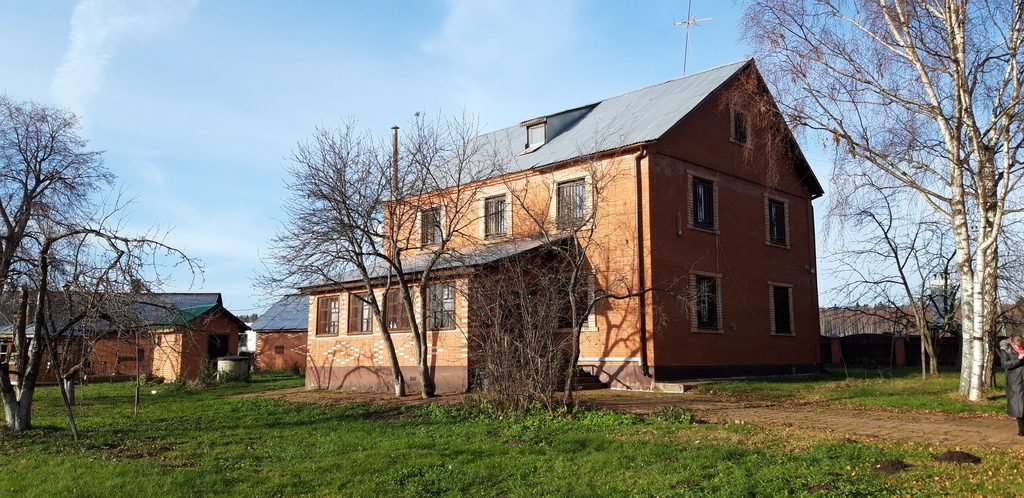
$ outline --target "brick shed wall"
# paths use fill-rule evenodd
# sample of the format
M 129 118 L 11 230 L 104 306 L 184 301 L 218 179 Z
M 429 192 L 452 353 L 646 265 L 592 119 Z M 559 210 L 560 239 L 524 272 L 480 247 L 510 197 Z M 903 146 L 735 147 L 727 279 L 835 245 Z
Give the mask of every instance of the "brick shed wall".
M 290 331 L 256 332 L 256 367 L 262 371 L 273 371 L 290 370 L 294 368 L 305 369 L 307 360 L 307 332 L 303 331 Z

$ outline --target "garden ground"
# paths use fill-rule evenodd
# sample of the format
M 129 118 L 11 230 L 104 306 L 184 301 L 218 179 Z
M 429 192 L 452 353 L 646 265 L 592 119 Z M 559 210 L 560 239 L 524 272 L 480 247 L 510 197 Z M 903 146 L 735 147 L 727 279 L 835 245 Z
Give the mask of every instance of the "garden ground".
M 782 400 L 714 392 L 712 384 L 710 389 L 677 393 L 607 390 L 583 391 L 577 394 L 581 402 L 619 413 L 647 414 L 663 406 L 675 405 L 692 411 L 699 422 L 717 424 L 738 423 L 790 428 L 796 430 L 824 433 L 856 439 L 873 439 L 913 441 L 954 448 L 986 448 L 1017 450 L 1024 448 L 1024 437 L 1017 437 L 1015 420 L 1006 414 L 987 412 L 962 413 L 958 414 L 896 410 L 880 406 L 852 408 L 805 401 Z M 389 393 L 373 392 L 309 390 L 304 387 L 246 395 L 274 397 L 294 402 L 341 404 L 362 402 L 399 405 L 417 405 L 435 403 L 462 403 L 465 399 L 460 395 L 449 394 L 426 400 L 412 394 L 399 399 Z
M 498 416 L 490 411 L 488 400 L 476 394 L 443 396 L 426 401 L 411 395 L 398 400 L 387 393 L 306 390 L 300 377 L 282 374 L 257 374 L 250 382 L 203 386 L 145 383 L 140 414 L 133 415 L 134 383 L 96 383 L 82 388 L 75 411 L 82 442 L 72 441 L 58 391 L 52 385 L 37 392 L 34 420 L 36 428 L 19 435 L 0 430 L 0 496 L 284 496 L 930 496 L 1024 496 L 1024 451 L 1018 449 L 1000 388 L 986 390 L 985 402 L 972 403 L 955 394 L 958 377 L 951 372 L 923 379 L 910 370 L 865 370 L 802 377 L 718 382 L 681 394 L 615 391 L 579 392 L 584 409 L 552 417 L 544 410 Z

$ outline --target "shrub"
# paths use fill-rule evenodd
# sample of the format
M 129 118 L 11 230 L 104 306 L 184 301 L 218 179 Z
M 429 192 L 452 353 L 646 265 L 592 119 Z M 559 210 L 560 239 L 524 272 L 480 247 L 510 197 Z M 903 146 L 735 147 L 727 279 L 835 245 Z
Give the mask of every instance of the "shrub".
M 679 406 L 673 405 L 666 405 L 658 408 L 650 413 L 649 418 L 651 420 L 663 422 L 683 424 L 693 424 L 695 420 L 694 414 L 690 411 Z

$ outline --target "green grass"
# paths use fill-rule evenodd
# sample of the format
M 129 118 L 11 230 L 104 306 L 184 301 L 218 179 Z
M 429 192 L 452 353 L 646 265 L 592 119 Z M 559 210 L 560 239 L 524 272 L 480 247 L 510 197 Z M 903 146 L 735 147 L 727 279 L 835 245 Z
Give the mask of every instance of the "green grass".
M 997 387 L 984 390 L 985 401 L 978 403 L 971 402 L 957 393 L 959 384 L 959 372 L 945 371 L 922 380 L 919 368 L 874 369 L 860 368 L 845 371 L 833 369 L 820 374 L 796 377 L 759 380 L 754 379 L 720 382 L 698 386 L 701 391 L 816 404 L 857 408 L 875 408 L 882 407 L 905 411 L 930 411 L 948 413 L 1005 413 L 1005 393 L 1003 385 L 1004 379 L 1001 371 L 997 372 Z
M 922 496 L 978 494 L 1009 495 L 1024 493 L 1018 470 L 1021 455 L 984 451 L 981 465 L 951 466 L 930 460 L 946 449 L 906 443 L 867 443 L 746 425 L 692 425 L 686 413 L 664 409 L 648 417 L 587 410 L 555 419 L 541 413 L 502 418 L 491 416 L 477 403 L 397 408 L 370 404 L 323 405 L 290 403 L 271 398 L 230 396 L 244 392 L 298 386 L 302 381 L 292 377 L 263 375 L 252 381 L 204 389 L 176 389 L 169 386 L 147 386 L 140 416 L 132 416 L 132 383 L 90 385 L 79 392 L 82 405 L 76 409 L 83 442 L 72 442 L 55 387 L 39 389 L 33 430 L 19 435 L 0 430 L 0 495 L 101 497 L 128 496 L 766 496 L 806 496 L 814 485 L 834 487 L 813 496 Z M 903 459 L 913 466 L 894 477 L 872 471 L 873 462 L 892 458 Z

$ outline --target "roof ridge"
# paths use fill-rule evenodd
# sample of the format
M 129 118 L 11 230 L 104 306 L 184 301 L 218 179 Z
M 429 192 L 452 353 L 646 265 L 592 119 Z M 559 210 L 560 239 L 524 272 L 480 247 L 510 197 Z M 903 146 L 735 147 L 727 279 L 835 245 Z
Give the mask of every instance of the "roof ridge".
M 677 82 L 681 80 L 691 78 L 709 72 L 719 70 L 728 66 L 750 63 L 753 59 L 749 58 L 717 66 L 686 75 L 656 83 L 608 97 L 587 105 L 595 105 L 607 101 L 647 90 L 664 85 Z
M 744 65 L 753 61 L 753 58 L 747 58 L 720 65 L 693 73 L 628 91 L 584 104 L 570 107 L 557 111 L 536 116 L 512 125 L 501 127 L 489 132 L 482 133 L 476 137 L 481 137 L 498 133 L 507 130 L 516 129 L 522 127 L 522 124 L 538 118 L 548 117 L 583 108 L 596 106 L 604 102 L 678 81 L 684 79 L 691 78 L 701 74 L 721 69 L 728 66 L 743 64 Z

